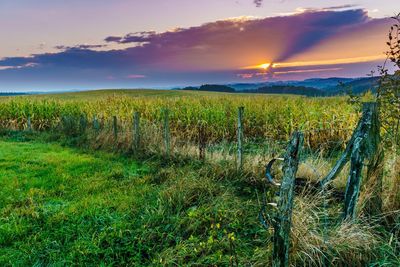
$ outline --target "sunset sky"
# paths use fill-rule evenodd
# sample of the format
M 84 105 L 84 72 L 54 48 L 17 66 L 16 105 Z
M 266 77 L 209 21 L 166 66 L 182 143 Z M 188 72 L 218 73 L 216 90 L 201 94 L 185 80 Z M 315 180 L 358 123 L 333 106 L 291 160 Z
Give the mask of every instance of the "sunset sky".
M 282 0 L 121 0 L 0 0 L 0 91 L 55 90 L 114 88 L 151 88 L 193 85 L 209 83 L 256 82 L 313 78 L 318 77 L 363 77 L 385 61 L 386 37 L 392 21 L 388 18 L 400 12 L 400 0 L 350 0 L 346 1 Z

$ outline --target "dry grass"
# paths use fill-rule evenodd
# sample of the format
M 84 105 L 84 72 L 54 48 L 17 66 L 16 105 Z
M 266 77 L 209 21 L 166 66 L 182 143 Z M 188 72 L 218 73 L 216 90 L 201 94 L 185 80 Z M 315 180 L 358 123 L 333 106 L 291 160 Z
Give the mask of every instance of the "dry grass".
M 304 194 L 296 198 L 293 216 L 292 235 L 292 248 L 291 252 L 292 262 L 292 266 L 324 266 L 325 261 L 328 259 L 332 266 L 350 266 L 364 266 L 376 258 L 378 258 L 378 253 L 377 248 L 382 245 L 383 240 L 374 226 L 364 221 L 351 222 L 349 221 L 341 222 L 337 220 L 341 215 L 340 208 L 329 204 L 330 208 L 323 208 L 329 201 L 329 191 L 325 196 L 321 193 L 316 195 Z M 335 217 L 338 222 L 332 221 Z
M 400 157 L 395 155 L 390 155 L 388 160 L 386 166 L 387 175 L 384 176 L 384 183 L 383 181 L 384 187 L 384 211 L 393 211 L 400 210 Z

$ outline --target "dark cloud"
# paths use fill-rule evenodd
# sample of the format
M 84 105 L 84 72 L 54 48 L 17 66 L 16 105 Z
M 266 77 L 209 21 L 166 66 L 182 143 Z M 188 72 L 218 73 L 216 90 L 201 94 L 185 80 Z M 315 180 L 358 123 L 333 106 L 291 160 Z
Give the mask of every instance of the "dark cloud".
M 357 7 L 357 5 L 349 4 L 345 5 L 334 6 L 323 8 L 323 10 L 334 10 L 345 9 Z
M 290 17 L 287 22 L 292 26 L 291 29 L 288 29 L 293 38 L 291 45 L 283 52 L 277 60 L 281 61 L 285 60 L 295 54 L 311 48 L 316 45 L 321 41 L 325 39 L 340 33 L 348 28 L 352 26 L 366 24 L 370 19 L 366 11 L 359 9 L 355 10 L 348 10 L 339 12 L 331 11 L 307 11 L 298 15 Z
M 55 47 L 56 49 L 61 50 L 68 50 L 77 49 L 86 50 L 100 48 L 106 47 L 106 45 L 94 45 L 83 44 L 79 45 L 73 46 L 68 46 L 60 45 Z
M 157 35 L 155 31 L 145 31 L 141 32 L 131 33 L 122 37 L 114 36 L 110 36 L 106 38 L 105 39 L 106 42 L 112 42 L 124 44 L 129 43 L 145 43 L 149 42 L 154 39 Z
M 257 7 L 261 7 L 262 5 L 263 0 L 255 0 L 253 1 L 256 6 Z

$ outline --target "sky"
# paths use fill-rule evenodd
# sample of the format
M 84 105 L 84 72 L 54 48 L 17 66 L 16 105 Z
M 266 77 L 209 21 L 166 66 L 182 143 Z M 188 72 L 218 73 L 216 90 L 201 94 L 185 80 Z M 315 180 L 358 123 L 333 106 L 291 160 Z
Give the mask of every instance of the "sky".
M 255 82 L 283 80 L 301 80 L 309 78 L 344 77 L 363 77 L 384 63 L 387 33 L 392 22 L 390 18 L 400 11 L 400 0 L 362 0 L 344 1 L 323 0 L 126 0 L 0 0 L 0 91 L 25 91 L 78 90 L 108 88 L 164 88 L 212 83 Z

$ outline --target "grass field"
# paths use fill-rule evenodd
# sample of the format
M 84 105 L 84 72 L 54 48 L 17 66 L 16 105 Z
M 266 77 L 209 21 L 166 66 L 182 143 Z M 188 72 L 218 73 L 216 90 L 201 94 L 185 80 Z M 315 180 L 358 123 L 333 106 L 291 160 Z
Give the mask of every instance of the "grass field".
M 271 265 L 272 233 L 263 228 L 258 218 L 264 187 L 263 172 L 266 161 L 280 155 L 291 132 L 295 129 L 305 130 L 308 149 L 304 151 L 298 176 L 315 181 L 330 170 L 349 136 L 359 116 L 358 109 L 348 103 L 345 97 L 327 98 L 310 98 L 286 96 L 245 95 L 170 91 L 124 90 L 0 98 L 0 117 L 2 129 L 0 136 L 0 243 L 0 266 L 57 266 L 72 265 L 101 266 L 267 266 Z M 368 219 L 363 216 L 360 200 L 360 218 L 354 222 L 341 222 L 341 204 L 329 196 L 301 191 L 296 195 L 291 236 L 292 245 L 290 257 L 292 266 L 321 266 L 327 259 L 337 266 L 398 266 L 400 262 L 400 193 L 400 161 L 398 155 L 391 152 L 386 155 L 384 186 L 384 214 L 382 218 Z M 165 106 L 171 110 L 171 137 L 194 144 L 199 119 L 204 119 L 209 130 L 209 148 L 205 162 L 198 159 L 196 153 L 183 153 L 182 148 L 174 147 L 172 158 L 166 159 L 162 149 L 162 135 L 158 136 L 162 120 L 161 111 Z M 245 106 L 245 161 L 243 171 L 238 172 L 235 158 L 236 114 L 238 106 Z M 60 128 L 61 116 L 68 116 L 77 119 L 77 128 L 82 114 L 90 118 L 95 114 L 104 118 L 101 133 L 95 134 L 90 126 L 84 131 Z M 132 155 L 131 119 L 133 111 L 140 111 L 143 117 L 143 146 L 140 155 Z M 106 123 L 113 114 L 118 115 L 120 131 L 117 140 L 110 133 Z M 345 189 L 348 168 L 333 184 L 338 191 Z M 27 131 L 27 115 L 31 116 L 34 131 Z M 275 191 L 267 188 L 266 197 L 273 200 Z M 219 153 L 226 146 L 232 149 L 227 154 Z M 328 145 L 331 141 L 336 145 L 333 152 Z M 268 142 L 254 142 L 257 138 Z
M 253 254 L 267 242 L 268 234 L 258 226 L 254 217 L 256 213 L 254 203 L 246 192 L 250 187 L 241 188 L 235 187 L 233 182 L 213 180 L 207 176 L 200 180 L 200 175 L 196 173 L 196 167 L 173 166 L 159 167 L 160 162 L 139 163 L 123 157 L 98 152 L 91 153 L 54 144 L 47 144 L 37 141 L 22 141 L 17 138 L 0 140 L 0 184 L 2 189 L 0 193 L 0 265 L 14 265 L 25 266 L 78 264 L 83 265 L 111 265 L 148 264 L 196 262 L 208 265 L 218 262 L 222 264 L 229 264 L 232 249 L 229 237 L 236 234 L 234 244 L 237 248 L 241 260 L 250 261 Z

